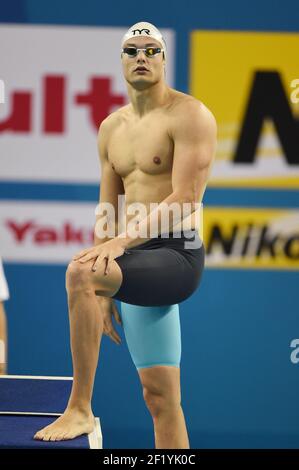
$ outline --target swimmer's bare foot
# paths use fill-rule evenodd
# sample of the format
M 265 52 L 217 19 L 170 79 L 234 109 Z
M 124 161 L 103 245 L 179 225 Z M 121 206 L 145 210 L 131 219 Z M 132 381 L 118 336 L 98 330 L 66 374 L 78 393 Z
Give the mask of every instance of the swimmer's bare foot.
M 51 441 L 58 441 L 72 439 L 83 434 L 88 434 L 93 431 L 94 427 L 94 417 L 91 411 L 82 411 L 74 408 L 70 408 L 65 410 L 65 411 L 56 421 L 37 432 L 34 436 L 34 439 L 38 440 Z

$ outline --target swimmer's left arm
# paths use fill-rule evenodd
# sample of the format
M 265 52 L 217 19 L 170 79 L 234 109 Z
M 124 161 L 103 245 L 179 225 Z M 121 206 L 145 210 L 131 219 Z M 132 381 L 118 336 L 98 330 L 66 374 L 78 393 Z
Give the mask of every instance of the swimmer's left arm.
M 174 122 L 171 129 L 171 134 L 174 144 L 174 151 L 172 177 L 172 182 L 173 192 L 193 203 L 197 203 L 202 200 L 203 195 L 215 155 L 217 140 L 217 127 L 215 118 L 209 109 L 204 105 L 196 100 L 193 100 L 182 105 L 180 116 L 174 118 Z

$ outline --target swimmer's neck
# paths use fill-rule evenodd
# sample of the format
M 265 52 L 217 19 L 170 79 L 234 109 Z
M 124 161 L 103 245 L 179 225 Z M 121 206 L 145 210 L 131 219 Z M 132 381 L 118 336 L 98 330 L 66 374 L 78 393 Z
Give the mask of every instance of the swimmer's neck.
M 169 101 L 171 90 L 169 86 L 162 80 L 144 89 L 138 89 L 134 88 L 131 84 L 127 83 L 128 94 L 132 107 L 132 111 L 136 116 L 141 117 L 156 108 L 162 107 L 164 105 Z

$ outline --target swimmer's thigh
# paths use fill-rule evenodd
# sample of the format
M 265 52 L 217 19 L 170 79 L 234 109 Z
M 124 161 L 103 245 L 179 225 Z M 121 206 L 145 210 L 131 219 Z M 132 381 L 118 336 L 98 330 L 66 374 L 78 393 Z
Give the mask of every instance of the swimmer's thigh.
M 133 361 L 137 369 L 147 368 L 157 366 L 166 366 L 179 367 L 181 356 L 181 333 L 179 313 L 179 308 L 178 304 L 168 306 L 152 307 L 137 306 L 121 302 L 121 307 L 120 312 L 127 344 Z

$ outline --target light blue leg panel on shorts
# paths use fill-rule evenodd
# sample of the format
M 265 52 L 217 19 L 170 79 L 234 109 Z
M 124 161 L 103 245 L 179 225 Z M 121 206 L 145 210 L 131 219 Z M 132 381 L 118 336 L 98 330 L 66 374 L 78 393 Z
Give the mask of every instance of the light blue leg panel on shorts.
M 157 365 L 180 366 L 181 352 L 181 334 L 179 312 L 179 304 L 167 306 L 153 306 L 155 307 L 133 305 L 121 302 L 121 310 L 120 315 L 122 320 L 126 341 L 133 361 L 137 369 L 152 367 Z

